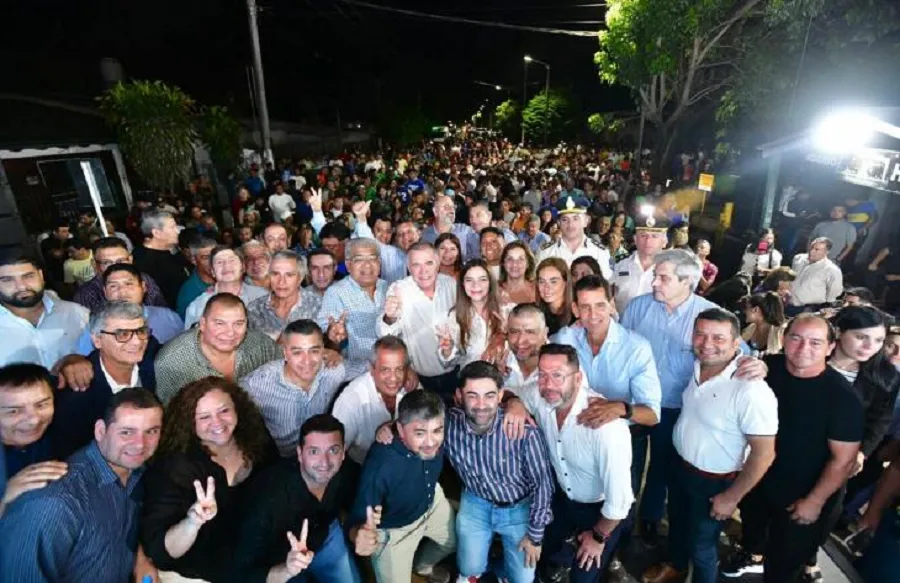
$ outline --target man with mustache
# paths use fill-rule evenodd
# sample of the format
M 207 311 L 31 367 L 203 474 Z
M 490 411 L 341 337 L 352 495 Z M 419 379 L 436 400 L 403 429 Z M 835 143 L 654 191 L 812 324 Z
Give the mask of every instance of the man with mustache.
M 145 463 L 154 453 L 159 442 L 163 415 L 162 406 L 153 394 L 143 388 L 128 388 L 113 396 L 105 413 L 94 425 L 94 440 L 67 460 L 67 474 L 43 488 L 25 493 L 7 509 L 0 532 L 0 546 L 4 554 L 3 577 L 11 581 L 36 581 L 86 583 L 117 583 L 130 580 L 138 552 L 138 523 L 142 497 L 140 489 Z
M 78 340 L 88 323 L 89 314 L 87 309 L 77 304 L 61 300 L 54 292 L 45 289 L 44 277 L 38 260 L 18 250 L 0 255 L 0 365 L 15 362 L 32 362 L 52 370 L 64 356 L 75 353 Z
M 289 581 L 303 581 L 311 574 L 318 583 L 360 583 L 360 578 L 354 558 L 349 550 L 339 517 L 352 484 L 347 475 L 344 464 L 344 428 L 340 422 L 329 414 L 318 414 L 307 419 L 300 428 L 295 460 L 287 460 L 267 470 L 255 479 L 245 499 L 247 503 L 236 539 L 233 580 L 245 583 L 285 583 Z M 377 512 L 370 508 L 373 524 L 377 524 Z

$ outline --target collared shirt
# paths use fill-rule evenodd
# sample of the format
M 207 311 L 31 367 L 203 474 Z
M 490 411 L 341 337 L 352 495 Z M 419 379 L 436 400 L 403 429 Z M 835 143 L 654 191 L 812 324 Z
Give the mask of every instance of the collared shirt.
M 622 314 L 631 300 L 640 295 L 651 293 L 654 274 L 654 269 L 652 265 L 646 272 L 642 267 L 637 251 L 615 264 L 612 282 L 615 286 L 615 302 L 618 313 Z
M 444 364 L 438 356 L 438 337 L 434 328 L 445 320 L 456 303 L 457 283 L 455 279 L 444 274 L 437 274 L 434 294 L 431 299 L 422 291 L 411 276 L 389 285 L 387 296 L 398 296 L 401 301 L 401 314 L 393 324 L 385 324 L 383 311 L 377 319 L 378 336 L 394 335 L 403 339 L 408 347 L 413 369 L 419 374 L 425 376 L 437 376 L 446 373 L 449 367 Z
M 630 331 L 611 319 L 607 336 L 599 352 L 594 355 L 586 330 L 582 328 L 563 328 L 551 341 L 572 346 L 577 350 L 582 370 L 586 373 L 588 383 L 592 391 L 596 392 L 611 400 L 647 406 L 660 418 L 660 406 L 662 391 L 651 347 L 648 341 L 635 332 Z
M 75 352 L 79 338 L 88 324 L 89 316 L 88 310 L 81 305 L 62 300 L 52 291 L 45 290 L 42 301 L 45 309 L 36 326 L 29 321 L 14 314 L 4 306 L 0 305 L 0 364 L 4 365 L 16 362 L 25 362 L 39 364 L 50 369 L 63 357 Z
M 318 315 L 321 305 L 322 297 L 310 288 L 300 288 L 297 302 L 292 308 L 284 320 L 278 317 L 273 308 L 271 294 L 257 298 L 251 301 L 247 306 L 250 327 L 265 334 L 274 340 L 278 339 L 288 324 L 297 320 L 306 319 L 314 320 Z
M 653 294 L 646 294 L 633 299 L 622 316 L 621 325 L 625 328 L 638 333 L 649 342 L 655 360 L 662 391 L 661 407 L 679 409 L 682 405 L 682 393 L 690 381 L 694 368 L 694 357 L 692 345 L 693 331 L 696 317 L 700 312 L 717 306 L 711 302 L 693 293 L 670 314 L 665 303 L 654 299 Z
M 166 406 L 182 387 L 189 383 L 207 376 L 224 376 L 215 369 L 201 350 L 198 330 L 189 330 L 170 341 L 160 351 L 155 361 L 157 381 L 157 395 Z M 277 344 L 267 336 L 254 330 L 248 330 L 243 341 L 238 347 L 236 353 L 233 379 L 242 378 L 266 363 L 282 357 L 282 353 Z
M 131 579 L 138 540 L 138 523 L 143 497 L 141 485 L 142 468 L 132 472 L 124 487 L 94 442 L 69 458 L 67 475 L 41 488 L 27 492 L 10 505 L 0 524 L 0 546 L 4 553 L 3 579 L 20 583 L 36 583 L 48 581 L 63 581 L 75 583 L 120 583 Z
M 569 247 L 563 239 L 549 245 L 545 245 L 536 257 L 536 264 L 540 265 L 541 261 L 548 258 L 555 257 L 561 258 L 571 267 L 572 262 L 578 257 L 587 256 L 594 258 L 600 266 L 603 277 L 610 281 L 612 276 L 610 253 L 605 248 L 598 245 L 586 235 L 582 235 L 582 240 L 579 244 L 574 252 Z
M 454 408 L 447 413 L 445 448 L 452 464 L 466 489 L 488 502 L 510 504 L 530 498 L 529 522 L 527 532 L 529 539 L 538 544 L 542 541 L 544 529 L 552 521 L 551 501 L 554 488 L 553 479 L 547 455 L 547 446 L 539 429 L 526 425 L 526 434 L 522 439 L 510 440 L 502 429 L 503 410 L 499 409 L 492 425 L 486 433 L 478 434 L 471 428 L 462 409 Z
M 187 308 L 185 315 L 184 329 L 187 330 L 194 326 L 199 320 L 209 300 L 218 293 L 217 286 L 213 286 L 193 300 Z M 246 307 L 255 299 L 268 296 L 268 291 L 261 287 L 242 282 L 240 291 L 238 296 L 243 302 Z
M 395 420 L 397 409 L 407 391 L 401 388 L 397 395 L 394 412 L 389 411 L 376 387 L 371 372 L 367 372 L 352 381 L 339 395 L 333 406 L 332 415 L 344 424 L 345 434 L 344 441 L 349 457 L 358 464 L 362 465 L 375 440 L 375 435 L 378 428 L 385 423 Z
M 286 376 L 284 370 L 286 365 L 284 360 L 275 360 L 262 366 L 240 380 L 239 384 L 244 388 L 261 412 L 269 432 L 275 441 L 280 453 L 283 457 L 295 456 L 301 424 L 314 415 L 328 412 L 335 395 L 342 384 L 347 381 L 347 372 L 343 363 L 333 368 L 322 366 L 308 391 L 290 381 Z
M 550 236 L 541 231 L 538 231 L 533 238 L 528 235 L 527 230 L 523 230 L 519 235 L 519 240 L 527 244 L 533 255 L 537 255 L 541 250 L 543 246 L 550 242 Z
M 545 437 L 550 461 L 555 471 L 557 480 L 565 496 L 571 500 L 582 503 L 603 502 L 602 515 L 612 520 L 622 520 L 627 516 L 634 499 L 630 479 L 632 457 L 631 434 L 627 422 L 621 419 L 615 420 L 593 429 L 577 423 L 576 416 L 586 408 L 590 397 L 600 397 L 583 387 L 578 388 L 572 407 L 561 427 L 557 424 L 556 409 L 548 404 L 540 395 L 536 387 L 521 394 L 523 402 L 534 416 Z
M 521 396 L 524 392 L 532 389 L 536 390 L 538 385 L 538 371 L 537 366 L 526 379 L 520 365 L 514 354 L 510 351 L 508 355 L 506 364 L 508 372 L 504 381 L 504 390 L 510 391 L 514 395 L 521 398 Z
M 792 285 L 790 303 L 795 306 L 815 305 L 834 302 L 843 292 L 843 275 L 841 269 L 829 259 L 822 259 L 814 263 L 809 263 L 808 254 L 798 254 L 792 262 L 792 268 L 797 275 Z
M 460 328 L 456 318 L 455 311 L 451 312 L 444 321 L 437 326 L 447 325 L 450 330 L 450 335 L 455 341 L 449 357 L 445 358 L 439 350 L 438 357 L 446 366 L 457 365 L 461 368 L 472 362 L 480 359 L 485 350 L 492 335 L 501 331 L 498 330 L 488 330 L 488 323 L 472 308 L 469 334 L 464 351 L 460 350 Z M 501 308 L 501 319 L 505 330 L 507 318 L 515 304 L 503 304 Z
M 460 223 L 454 223 L 449 232 L 456 236 L 459 240 L 463 255 L 464 262 L 470 259 L 480 257 L 480 243 L 477 254 L 471 256 L 468 241 L 473 234 L 477 239 L 477 235 L 470 225 Z M 437 230 L 434 225 L 429 225 L 422 230 L 421 240 L 434 244 L 437 238 L 440 234 Z
M 363 524 L 366 520 L 366 507 L 382 505 L 381 529 L 399 528 L 411 524 L 425 514 L 434 502 L 435 489 L 444 464 L 444 445 L 440 448 L 434 458 L 426 460 L 411 452 L 395 433 L 392 443 L 388 445 L 375 442 L 370 450 L 363 467 L 355 500 L 347 524 L 353 526 Z
M 377 337 L 377 319 L 384 310 L 387 286 L 383 280 L 377 280 L 374 299 L 350 276 L 333 284 L 325 291 L 317 321 L 322 330 L 327 333 L 329 318 L 337 320 L 346 312 L 345 322 L 348 338 L 343 354 L 348 361 L 357 361 L 349 366 L 357 366 L 360 362 L 367 363 Z
M 85 307 L 92 313 L 97 312 L 105 306 L 107 301 L 101 276 L 95 276 L 94 278 L 78 287 L 73 296 L 73 301 Z M 142 273 L 141 276 L 145 289 L 144 304 L 150 306 L 157 306 L 168 307 L 159 287 L 156 283 L 149 275 Z
M 127 388 L 134 387 L 142 387 L 139 371 L 139 367 L 135 364 L 132 371 L 130 381 L 124 384 L 118 383 L 108 372 L 103 362 L 102 356 L 100 359 L 100 366 L 112 393 L 115 394 Z
M 468 235 L 466 240 L 461 240 L 465 253 L 464 260 L 469 260 L 481 257 L 480 234 L 473 229 Z M 504 245 L 518 240 L 517 236 L 507 228 L 502 229 L 504 241 Z
M 724 474 L 741 470 L 745 459 L 748 443 L 747 436 L 776 436 L 778 428 L 778 402 L 772 390 L 764 380 L 749 381 L 733 377 L 739 361 L 736 357 L 721 373 L 700 383 L 700 362 L 696 363 L 694 374 L 684 394 L 682 411 L 674 428 L 673 443 L 676 450 L 683 459 L 695 467 L 707 472 Z
M 165 307 L 153 306 L 143 306 L 143 312 L 146 324 L 150 329 L 152 336 L 162 345 L 183 332 L 184 326 L 180 317 L 173 311 Z M 90 328 L 86 328 L 78 340 L 77 353 L 86 356 L 95 349 L 91 336 Z

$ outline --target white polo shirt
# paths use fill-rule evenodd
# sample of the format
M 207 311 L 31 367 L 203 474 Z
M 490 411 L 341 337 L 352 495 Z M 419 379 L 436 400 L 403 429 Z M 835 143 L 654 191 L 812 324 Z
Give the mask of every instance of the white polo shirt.
M 630 301 L 635 297 L 652 292 L 652 282 L 654 275 L 654 269 L 652 265 L 646 272 L 642 267 L 636 251 L 629 256 L 615 264 L 612 282 L 615 286 L 615 302 L 618 313 L 622 314 Z
M 520 398 L 524 392 L 531 390 L 537 391 L 538 381 L 538 371 L 537 367 L 532 371 L 530 375 L 526 378 L 514 354 L 510 351 L 508 355 L 506 364 L 508 372 L 504 381 L 503 389 Z
M 368 452 L 374 442 L 377 429 L 383 424 L 396 418 L 389 412 L 375 385 L 371 372 L 367 372 L 352 381 L 339 396 L 333 406 L 332 415 L 344 424 L 345 432 L 345 447 L 350 458 L 359 464 L 363 463 Z M 401 389 L 397 397 L 395 412 L 406 392 Z
M 594 242 L 590 237 L 583 235 L 583 239 L 574 252 L 569 247 L 562 238 L 557 242 L 552 242 L 544 247 L 537 253 L 536 262 L 538 265 L 545 259 L 552 257 L 558 257 L 564 260 L 570 268 L 576 258 L 584 256 L 589 256 L 595 259 L 598 263 L 601 269 L 602 275 L 609 281 L 612 275 L 610 253 L 603 247 Z
M 589 398 L 601 396 L 584 387 L 579 388 L 572 407 L 561 428 L 557 425 L 556 412 L 541 396 L 535 384 L 523 390 L 520 397 L 539 425 L 547 441 L 549 458 L 563 493 L 571 500 L 582 503 L 604 502 L 602 513 L 607 519 L 620 520 L 626 518 L 634 500 L 631 484 L 631 471 L 632 457 L 631 434 L 626 420 L 618 419 L 595 429 L 576 423 L 577 415 L 587 407 Z
M 0 305 L 0 367 L 15 362 L 25 362 L 39 364 L 50 370 L 63 356 L 77 353 L 78 342 L 89 321 L 89 310 L 78 304 L 62 300 L 53 291 L 45 290 L 43 297 L 44 312 L 36 325 L 16 315 L 4 307 Z
M 683 394 L 683 408 L 674 429 L 673 440 L 675 449 L 682 458 L 695 467 L 707 472 L 721 474 L 740 471 L 746 458 L 748 443 L 747 436 L 775 436 L 778 429 L 778 406 L 776 396 L 764 380 L 749 381 L 733 378 L 739 360 L 735 358 L 723 372 L 701 384 L 699 363 L 695 364 L 694 376 Z

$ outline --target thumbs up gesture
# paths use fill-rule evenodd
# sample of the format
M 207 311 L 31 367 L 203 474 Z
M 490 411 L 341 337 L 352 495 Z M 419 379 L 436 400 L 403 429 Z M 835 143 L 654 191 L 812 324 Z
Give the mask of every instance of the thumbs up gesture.
M 378 543 L 377 530 L 380 524 L 382 507 L 380 505 L 373 507 L 367 505 L 367 521 L 357 530 L 355 542 L 355 553 L 361 556 L 370 556 L 376 551 Z
M 215 497 L 215 483 L 213 477 L 208 477 L 205 490 L 200 481 L 196 479 L 193 483 L 197 497 L 197 501 L 189 508 L 187 516 L 188 521 L 194 526 L 198 528 L 207 522 L 213 519 L 217 514 L 217 503 Z
M 449 358 L 452 352 L 455 343 L 448 323 L 434 328 L 438 337 L 438 347 L 441 354 L 444 358 Z
M 386 298 L 385 307 L 385 315 L 391 322 L 395 321 L 400 317 L 402 309 L 402 303 L 400 297 L 397 295 L 390 295 Z
M 308 568 L 314 557 L 314 553 L 307 548 L 308 526 L 308 520 L 304 518 L 299 539 L 291 532 L 287 532 L 287 537 L 290 544 L 290 548 L 285 563 L 286 570 L 292 578 Z

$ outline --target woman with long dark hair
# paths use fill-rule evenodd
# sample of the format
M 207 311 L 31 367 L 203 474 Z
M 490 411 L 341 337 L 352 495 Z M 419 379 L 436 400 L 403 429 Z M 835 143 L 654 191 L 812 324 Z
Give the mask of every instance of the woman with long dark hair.
M 223 570 L 231 561 L 235 536 L 247 486 L 260 470 L 277 459 L 277 452 L 260 413 L 245 391 L 234 383 L 219 377 L 206 377 L 185 386 L 169 404 L 159 447 L 144 479 L 146 493 L 141 524 L 141 539 L 144 551 L 160 571 L 159 582 L 181 581 L 185 578 L 203 581 L 221 581 L 228 575 Z
M 571 308 L 573 300 L 571 273 L 564 259 L 552 257 L 543 260 L 537 268 L 537 282 L 538 298 L 536 303 L 544 313 L 550 336 L 557 333 L 561 328 L 569 325 L 572 321 L 572 315 Z
M 780 297 L 774 292 L 766 292 L 747 297 L 744 304 L 744 314 L 747 325 L 742 332 L 742 338 L 750 347 L 754 354 L 760 357 L 766 354 L 776 354 L 782 351 L 783 343 L 783 337 L 787 322 L 784 311 L 784 305 Z
M 458 282 L 456 306 L 451 310 L 446 322 L 438 326 L 438 333 L 440 341 L 439 357 L 447 364 L 453 363 L 463 367 L 470 362 L 481 359 L 488 345 L 493 343 L 497 336 L 505 334 L 507 316 L 513 306 L 502 302 L 498 285 L 491 275 L 487 263 L 481 259 L 474 259 L 467 262 L 461 271 Z
M 438 253 L 440 263 L 439 272 L 452 277 L 457 278 L 462 269 L 462 252 L 460 242 L 457 236 L 451 233 L 442 233 L 436 239 L 434 245 Z

